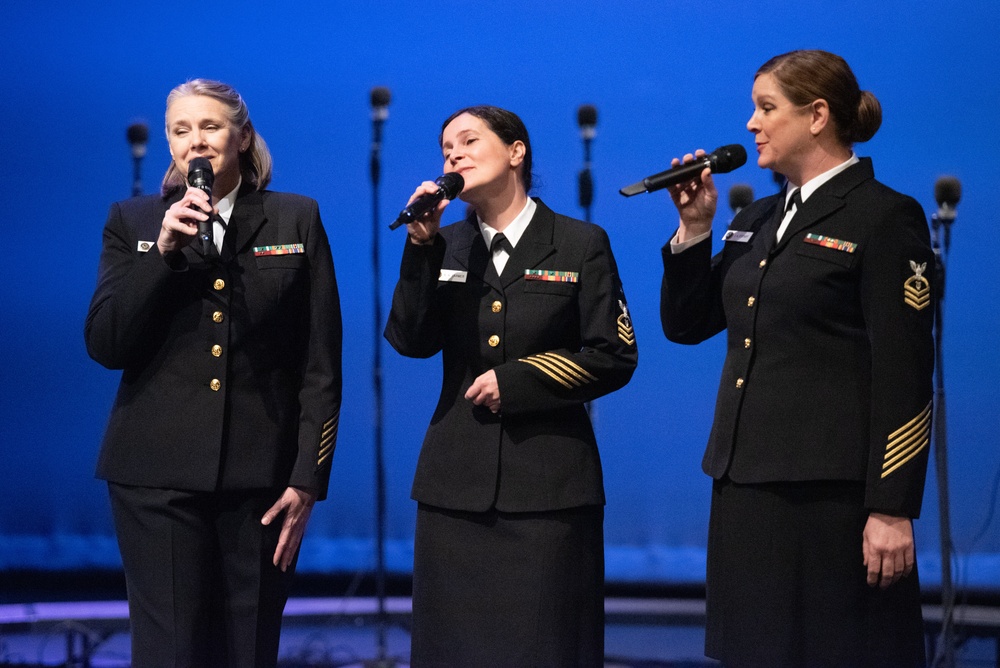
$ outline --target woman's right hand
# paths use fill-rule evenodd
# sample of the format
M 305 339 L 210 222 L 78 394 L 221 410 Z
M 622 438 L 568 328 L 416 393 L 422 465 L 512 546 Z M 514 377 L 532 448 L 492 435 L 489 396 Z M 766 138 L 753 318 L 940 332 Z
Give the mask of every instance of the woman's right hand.
M 164 215 L 157 243 L 161 256 L 181 250 L 193 241 L 198 231 L 198 222 L 208 220 L 211 216 L 204 211 L 210 211 L 214 214 L 218 212 L 217 208 L 213 207 L 209 197 L 204 191 L 189 186 L 183 197 L 171 206 Z
M 448 206 L 451 200 L 443 199 L 437 206 L 426 213 L 413 223 L 406 224 L 410 241 L 415 244 L 422 245 L 431 243 L 437 234 L 444 209 Z M 425 181 L 417 188 L 408 200 L 407 207 L 423 194 L 432 195 L 440 190 L 440 186 L 432 181 Z
M 718 193 L 713 181 L 710 168 L 706 167 L 701 174 L 701 179 L 669 187 L 669 193 L 680 215 L 680 226 L 675 241 L 682 242 L 706 232 L 710 232 L 717 205 Z M 692 162 L 697 158 L 704 157 L 705 151 L 699 148 L 694 154 L 686 154 L 682 160 L 674 158 L 671 163 L 672 167 Z

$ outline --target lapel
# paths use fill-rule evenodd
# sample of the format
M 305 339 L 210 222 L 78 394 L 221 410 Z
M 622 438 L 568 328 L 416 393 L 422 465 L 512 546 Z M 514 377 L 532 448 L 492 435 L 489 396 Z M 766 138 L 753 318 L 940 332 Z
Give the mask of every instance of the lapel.
M 463 221 L 457 223 L 453 225 L 454 232 L 449 242 L 451 246 L 450 254 L 456 264 L 471 275 L 482 280 L 499 291 L 500 287 L 498 278 L 481 233 L 476 216 L 473 213 Z
M 263 194 L 245 181 L 237 197 L 224 239 L 221 257 L 223 261 L 227 261 L 244 250 L 247 245 L 253 240 L 259 229 L 266 221 L 263 204 Z
M 816 190 L 796 213 L 775 249 L 777 253 L 789 244 L 791 239 L 801 232 L 833 214 L 845 206 L 845 200 L 849 192 L 865 181 L 875 178 L 870 158 L 862 158 L 860 162 L 842 172 Z M 782 198 L 778 208 L 782 211 L 784 199 Z
M 535 199 L 537 208 L 530 222 L 506 264 L 500 278 L 501 285 L 505 288 L 524 275 L 524 270 L 536 268 L 542 261 L 555 252 L 555 246 L 553 242 L 555 221 L 555 214 L 539 199 Z

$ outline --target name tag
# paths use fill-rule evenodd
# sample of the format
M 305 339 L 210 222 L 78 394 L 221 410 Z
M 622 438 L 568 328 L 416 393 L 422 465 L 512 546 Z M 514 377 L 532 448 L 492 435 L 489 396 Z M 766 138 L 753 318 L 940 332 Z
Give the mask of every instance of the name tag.
M 447 269 L 441 269 L 439 275 L 439 282 L 450 282 L 465 283 L 467 280 L 467 271 Z
M 254 256 L 269 256 L 276 255 L 299 254 L 304 253 L 304 244 L 300 243 L 253 247 Z
M 730 241 L 740 243 L 745 243 L 749 242 L 753 235 L 753 232 L 749 231 L 729 230 L 722 235 L 722 241 Z
M 143 253 L 150 251 L 156 242 L 154 241 L 139 241 L 137 245 L 137 251 Z

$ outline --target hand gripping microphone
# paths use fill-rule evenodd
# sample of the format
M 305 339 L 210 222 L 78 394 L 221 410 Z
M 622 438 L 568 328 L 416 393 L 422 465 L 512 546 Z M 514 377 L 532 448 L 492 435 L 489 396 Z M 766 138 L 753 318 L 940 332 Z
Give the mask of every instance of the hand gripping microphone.
M 689 163 L 684 163 L 665 171 L 655 174 L 629 186 L 620 189 L 620 194 L 627 197 L 633 196 L 641 193 L 655 191 L 673 185 L 699 179 L 701 173 L 706 167 L 710 168 L 712 173 L 728 173 L 744 165 L 747 160 L 747 153 L 743 146 L 736 144 L 720 147 L 710 154 L 700 157 Z
M 207 158 L 199 157 L 194 159 L 189 163 L 188 180 L 189 185 L 206 193 L 211 201 L 214 176 L 212 165 Z M 212 213 L 210 209 L 207 213 L 210 219 L 204 221 L 199 221 L 197 237 L 203 254 L 208 254 L 214 245 L 213 234 L 213 222 L 211 218 Z
M 458 172 L 450 172 L 442 175 L 433 182 L 439 186 L 437 192 L 422 195 L 402 210 L 396 220 L 388 228 L 393 230 L 405 224 L 413 223 L 444 199 L 452 200 L 456 199 L 464 187 L 464 178 Z

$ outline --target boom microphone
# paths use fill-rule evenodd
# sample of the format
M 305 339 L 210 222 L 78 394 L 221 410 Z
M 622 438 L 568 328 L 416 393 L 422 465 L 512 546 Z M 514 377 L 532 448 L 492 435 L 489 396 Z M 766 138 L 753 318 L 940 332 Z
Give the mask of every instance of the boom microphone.
M 190 186 L 201 190 L 207 194 L 211 203 L 212 191 L 214 183 L 214 171 L 208 158 L 196 157 L 189 162 L 188 181 Z M 213 235 L 213 222 L 211 218 L 211 210 L 204 212 L 209 215 L 209 219 L 204 221 L 198 221 L 198 230 L 197 237 L 200 243 L 203 254 L 208 254 L 214 244 Z
M 701 173 L 706 167 L 710 168 L 712 173 L 728 173 L 744 165 L 747 160 L 747 153 L 743 146 L 736 144 L 720 147 L 711 153 L 700 157 L 691 162 L 678 165 L 670 169 L 648 177 L 641 181 L 621 189 L 619 194 L 628 197 L 642 193 L 655 191 L 673 185 L 699 179 Z
M 456 199 L 464 187 L 464 178 L 458 172 L 450 172 L 442 175 L 433 182 L 439 186 L 437 192 L 422 195 L 402 210 L 396 220 L 388 228 L 393 230 L 405 224 L 413 223 L 444 199 L 452 200 Z

